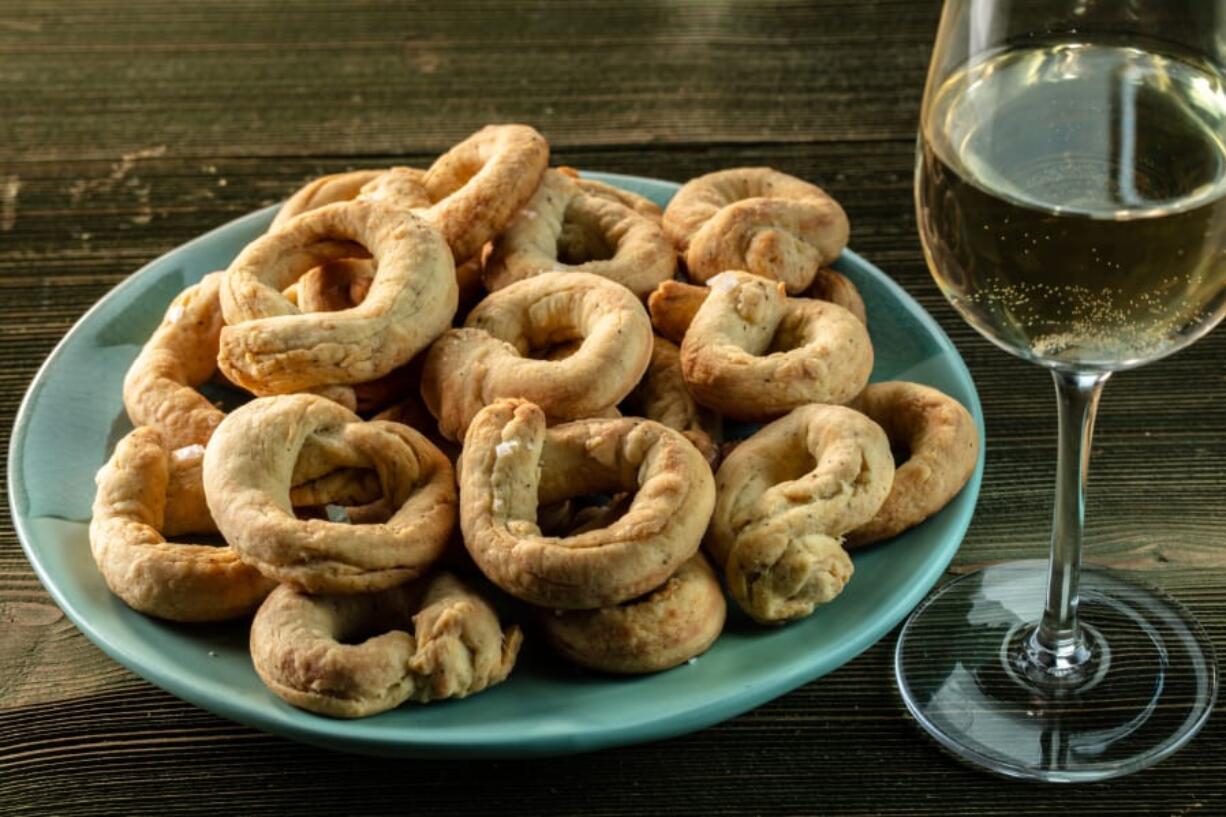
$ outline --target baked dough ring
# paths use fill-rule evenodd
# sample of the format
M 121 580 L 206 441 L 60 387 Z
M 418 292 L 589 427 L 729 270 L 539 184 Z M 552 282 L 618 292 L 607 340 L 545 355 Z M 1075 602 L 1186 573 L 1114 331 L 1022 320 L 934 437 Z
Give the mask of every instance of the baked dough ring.
M 329 204 L 354 199 L 365 185 L 376 179 L 386 171 L 385 169 L 366 169 L 322 176 L 312 180 L 298 190 L 283 203 L 269 228 L 269 232 L 277 231 L 294 217 Z
M 734 168 L 707 174 L 687 182 L 670 201 L 663 218 L 664 229 L 684 257 L 690 278 L 703 282 L 725 270 L 742 269 L 784 283 L 789 293 L 800 294 L 810 285 L 818 268 L 834 261 L 846 245 L 850 229 L 845 213 L 836 201 L 817 186 L 766 167 Z
M 543 136 L 530 126 L 518 124 L 487 125 L 440 156 L 426 172 L 422 181 L 432 204 L 425 217 L 441 231 L 459 264 L 478 254 L 484 244 L 499 235 L 535 192 L 548 165 L 549 147 Z
M 715 500 L 712 473 L 699 452 L 682 435 L 655 422 L 639 419 L 582 420 L 547 429 L 543 410 L 525 400 L 500 400 L 480 411 L 469 429 L 461 458 L 461 525 L 467 549 L 484 574 L 511 595 L 539 606 L 585 610 L 624 602 L 658 586 L 696 552 Z M 563 538 L 542 535 L 537 523 L 537 508 L 583 494 L 612 493 L 625 490 L 637 491 L 625 515 L 606 527 Z
M 172 301 L 162 322 L 144 346 L 124 377 L 123 398 L 126 410 L 135 426 L 153 426 L 160 432 L 165 445 L 170 449 L 206 443 L 225 415 L 196 389 L 213 376 L 217 368 L 217 351 L 223 322 L 219 299 L 219 291 L 224 273 L 216 272 L 207 275 L 198 283 L 187 288 Z
M 589 195 L 571 179 L 556 170 L 548 170 L 532 198 L 495 242 L 493 250 L 485 264 L 483 279 L 486 288 L 492 292 L 546 271 L 578 271 L 602 276 L 625 286 L 640 297 L 645 297 L 661 282 L 672 278 L 676 270 L 676 253 L 657 222 L 606 196 Z
M 869 385 L 850 405 L 882 426 L 894 449 L 906 452 L 906 459 L 897 466 L 891 492 L 872 520 L 848 533 L 846 546 L 851 548 L 890 538 L 923 521 L 940 510 L 959 493 L 974 471 L 979 457 L 979 435 L 973 418 L 961 403 L 936 389 L 916 383 L 893 381 Z
M 206 446 L 194 444 L 169 451 L 169 471 L 165 494 L 164 521 L 160 530 L 166 536 L 194 533 L 217 533 L 217 527 L 208 509 L 203 482 L 203 460 Z M 291 477 L 290 502 L 295 509 L 329 505 L 348 506 L 363 506 L 377 501 L 383 493 L 376 472 L 367 469 L 341 468 L 332 471 L 327 463 L 317 458 L 305 457 L 299 459 L 299 466 Z
M 686 332 L 680 349 L 684 380 L 697 401 L 728 417 L 743 420 L 760 420 L 778 416 L 807 403 L 846 403 L 862 390 L 872 370 L 873 350 L 866 327 L 845 309 L 829 302 L 787 297 L 782 285 L 748 273 L 730 270 L 711 280 L 710 292 Z
M 712 466 L 717 462 L 722 438 L 722 420 L 718 415 L 698 404 L 685 385 L 678 346 L 666 339 L 656 335 L 653 345 L 651 361 L 643 378 L 629 399 L 630 413 L 653 420 L 680 432 L 695 445 Z
M 711 291 L 710 287 L 693 285 L 674 280 L 661 283 L 648 299 L 648 308 L 655 331 L 675 344 L 681 344 L 690 324 Z M 805 297 L 833 303 L 846 309 L 867 326 L 867 319 L 864 303 L 858 291 L 848 278 L 830 268 L 822 268 L 818 272 L 811 287 L 805 292 Z
M 777 623 L 804 617 L 839 594 L 853 572 L 852 562 L 841 544 L 841 536 L 873 519 L 890 490 L 894 469 L 886 434 L 875 422 L 847 407 L 814 404 L 801 407 L 761 429 L 729 453 L 716 474 L 717 501 L 705 542 L 708 553 L 725 574 L 731 596 L 759 623 Z
M 205 513 L 203 520 L 182 489 L 185 479 L 176 481 L 176 496 L 170 496 L 172 455 L 156 428 L 139 427 L 120 440 L 110 461 L 97 473 L 97 490 L 89 530 L 91 552 L 109 588 L 131 608 L 159 618 L 184 622 L 218 621 L 243 616 L 256 608 L 275 584 L 241 561 L 233 548 L 171 543 L 164 536 L 191 533 L 208 533 L 215 529 Z
M 261 395 L 298 391 L 314 386 L 357 383 L 376 379 L 407 361 L 447 328 L 457 307 L 458 295 L 451 256 L 438 233 L 418 218 L 378 202 L 353 201 L 311 210 L 249 244 L 229 267 L 221 286 L 221 303 L 227 325 L 221 331 L 218 363 L 230 381 Z M 371 250 L 378 268 L 366 299 L 353 308 L 324 315 L 302 313 L 280 291 L 312 267 L 330 259 L 354 257 L 354 241 Z
M 565 658 L 584 667 L 614 673 L 634 674 L 655 672 L 677 666 L 706 651 L 721 634 L 726 616 L 726 604 L 721 586 L 712 569 L 700 552 L 696 553 L 659 587 L 644 596 L 619 605 L 591 610 L 546 611 L 541 617 L 541 627 L 551 646 Z
M 484 599 L 450 573 L 438 573 L 422 588 L 419 583 L 356 596 L 308 596 L 286 585 L 279 586 L 259 609 L 251 625 L 250 649 L 255 669 L 269 690 L 294 706 L 331 717 L 358 718 L 389 710 L 408 700 L 422 703 L 449 698 L 464 698 L 503 681 L 513 668 L 523 638 L 518 626 L 503 631 L 492 608 Z M 378 632 L 356 644 L 350 640 Z M 411 619 L 413 633 L 405 632 Z
M 818 271 L 811 285 L 804 293 L 805 297 L 834 303 L 848 310 L 862 323 L 867 325 L 867 314 L 863 299 L 855 285 L 845 276 L 830 267 L 822 267 Z
M 553 421 L 591 417 L 614 406 L 633 390 L 649 364 L 652 345 L 651 323 L 641 303 L 626 288 L 593 274 L 553 272 L 520 281 L 487 297 L 469 314 L 464 328 L 447 331 L 428 351 L 422 377 L 422 394 L 430 411 L 438 420 L 441 433 L 449 439 L 462 439 L 470 421 L 484 405 L 502 397 L 522 397 L 539 405 Z M 576 339 L 583 339 L 576 352 L 560 360 L 537 360 L 528 356 L 534 351 Z
M 582 177 L 577 169 L 566 166 L 559 166 L 556 171 L 567 176 L 586 194 L 616 202 L 630 208 L 640 215 L 660 223 L 663 216 L 663 210 L 654 202 L 643 196 L 594 179 Z
M 329 401 L 310 395 L 294 395 L 254 400 L 230 414 L 215 433 L 204 457 L 204 481 L 207 503 L 220 531 L 245 560 L 269 577 L 317 593 L 351 593 L 376 591 L 420 576 L 442 554 L 455 523 L 456 492 L 451 464 L 422 434 L 406 426 L 387 422 L 362 423 L 356 415 Z M 293 474 L 307 468 L 302 459 L 319 461 L 314 471 L 321 474 L 339 467 L 373 468 L 378 472 L 384 499 L 351 515 L 354 522 L 383 519 L 387 521 L 350 525 L 315 519 L 297 520 L 291 512 L 288 488 Z

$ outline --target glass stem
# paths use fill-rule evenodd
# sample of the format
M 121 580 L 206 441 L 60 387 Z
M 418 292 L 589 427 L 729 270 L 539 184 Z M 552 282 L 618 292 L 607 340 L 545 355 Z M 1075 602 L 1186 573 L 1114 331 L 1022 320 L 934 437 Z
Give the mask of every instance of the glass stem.
M 1084 525 L 1085 490 L 1094 424 L 1098 402 L 1109 372 L 1084 372 L 1055 370 L 1053 374 L 1057 396 L 1059 416 L 1057 479 L 1049 567 L 1047 599 L 1043 616 L 1031 638 L 1028 648 L 1029 657 L 1047 679 L 1080 675 L 1079 670 L 1091 657 L 1087 642 L 1078 625 L 1077 614 Z

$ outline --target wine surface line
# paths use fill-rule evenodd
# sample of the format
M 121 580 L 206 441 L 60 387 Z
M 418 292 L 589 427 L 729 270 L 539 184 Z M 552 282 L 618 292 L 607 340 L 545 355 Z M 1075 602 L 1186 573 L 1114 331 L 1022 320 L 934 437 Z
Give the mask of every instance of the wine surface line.
M 1015 354 L 1053 367 L 1105 370 L 1127 368 L 1170 353 L 1198 338 L 1226 315 L 1226 88 L 1221 77 L 1197 63 L 1134 48 L 1086 42 L 1001 51 L 955 73 L 930 94 L 922 128 L 916 189 L 921 235 L 931 271 L 950 301 L 978 331 Z

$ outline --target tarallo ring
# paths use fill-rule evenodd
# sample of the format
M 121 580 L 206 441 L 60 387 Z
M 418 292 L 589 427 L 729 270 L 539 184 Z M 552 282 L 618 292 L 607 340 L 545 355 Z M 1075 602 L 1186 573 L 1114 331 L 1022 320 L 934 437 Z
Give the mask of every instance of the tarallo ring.
M 495 242 L 484 268 L 483 279 L 486 288 L 492 292 L 529 277 L 548 271 L 576 271 L 600 275 L 625 286 L 643 299 L 659 284 L 674 277 L 676 269 L 676 252 L 658 223 L 605 194 L 590 194 L 575 181 L 555 170 L 548 170 L 532 198 Z
M 422 394 L 444 437 L 460 440 L 479 409 L 501 397 L 522 397 L 540 406 L 552 421 L 561 421 L 595 416 L 615 406 L 634 389 L 649 364 L 653 338 L 647 311 L 628 289 L 594 274 L 557 272 L 540 274 L 488 295 L 468 316 L 464 328 L 449 330 L 429 349 L 422 374 Z M 533 353 L 576 340 L 582 341 L 571 354 L 559 360 L 535 359 Z
M 841 543 L 842 536 L 872 519 L 889 494 L 894 468 L 887 437 L 879 425 L 858 412 L 845 407 L 813 404 L 798 409 L 762 428 L 727 454 L 716 475 L 717 502 L 704 544 L 717 567 L 724 572 L 730 594 L 747 613 L 760 623 L 779 623 L 810 615 L 816 606 L 836 598 L 852 575 L 853 565 Z
M 355 593 L 379 590 L 420 576 L 441 556 L 456 522 L 456 495 L 452 463 L 420 433 L 406 426 L 384 421 L 366 422 L 334 403 L 311 395 L 289 395 L 255 400 L 232 412 L 216 431 L 206 451 L 203 472 L 207 504 L 220 532 L 243 558 L 267 576 L 314 593 Z M 320 476 L 339 468 L 374 469 L 382 489 L 382 499 L 348 512 L 350 522 L 296 518 L 286 500 L 295 472 L 301 473 L 312 462 L 311 470 Z
M 356 200 L 309 211 L 249 244 L 229 267 L 221 286 L 221 302 L 226 325 L 221 331 L 218 364 L 234 383 L 260 395 L 299 391 L 317 386 L 373 381 L 412 358 L 450 325 L 459 298 L 451 256 L 438 232 L 413 215 L 376 202 Z M 375 257 L 377 270 L 366 297 L 356 306 L 337 312 L 303 314 L 281 291 L 308 270 L 328 260 L 353 257 L 355 241 Z
M 725 416 L 741 420 L 762 420 L 776 417 L 807 403 L 845 403 L 857 395 L 867 382 L 873 365 L 873 350 L 866 327 L 848 311 L 830 302 L 787 297 L 781 284 L 748 273 L 728 271 L 710 280 L 710 293 L 690 322 L 680 348 L 682 369 L 686 383 L 696 400 Z
M 872 519 L 848 533 L 846 545 L 851 548 L 890 538 L 918 524 L 937 512 L 956 496 L 972 475 L 979 456 L 979 435 L 972 416 L 961 403 L 936 389 L 916 383 L 894 381 L 871 384 L 849 405 L 876 421 L 885 431 L 893 449 L 899 457 L 890 494 Z
M 625 418 L 575 421 L 547 429 L 543 410 L 524 400 L 499 400 L 481 411 L 470 426 L 461 458 L 461 524 L 466 547 L 483 573 L 509 594 L 539 606 L 584 610 L 618 604 L 657 588 L 697 551 L 714 503 L 714 483 L 709 466 L 694 446 L 677 432 L 649 420 Z M 564 537 L 546 536 L 537 525 L 537 508 L 584 494 L 634 493 L 625 514 L 607 526 Z
M 663 220 L 664 228 L 684 258 L 689 276 L 700 283 L 728 269 L 741 269 L 784 283 L 789 293 L 800 294 L 810 285 L 818 269 L 834 261 L 848 243 L 849 227 L 847 217 L 837 202 L 817 186 L 764 166 L 717 171 L 691 180 L 680 189 L 666 208 Z
M 312 596 L 284 584 L 272 592 L 253 618 L 249 647 L 257 673 L 272 692 L 294 706 L 333 718 L 359 718 L 389 710 L 408 700 L 419 703 L 470 696 L 504 680 L 512 670 L 523 638 L 517 626 L 504 631 L 489 603 L 453 575 L 440 572 L 429 579 L 368 594 L 339 596 Z
M 566 659 L 585 667 L 612 673 L 633 674 L 656 672 L 679 665 L 705 652 L 722 632 L 726 614 L 726 603 L 720 582 L 702 554 L 696 553 L 659 587 L 643 596 L 618 605 L 591 610 L 562 610 L 542 611 L 540 618 L 541 629 L 551 646 Z
M 139 427 L 120 440 L 110 461 L 99 471 L 89 535 L 92 555 L 109 588 L 134 610 L 169 620 L 187 622 L 219 621 L 246 615 L 255 609 L 276 584 L 242 561 L 234 548 L 168 542 L 166 536 L 215 532 L 212 521 L 193 499 L 188 479 L 172 479 L 173 454 L 154 427 Z

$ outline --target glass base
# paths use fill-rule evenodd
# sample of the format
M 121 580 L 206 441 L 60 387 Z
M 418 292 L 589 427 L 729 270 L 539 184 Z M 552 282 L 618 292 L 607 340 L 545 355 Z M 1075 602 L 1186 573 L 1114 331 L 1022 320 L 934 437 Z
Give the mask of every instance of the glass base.
M 916 721 L 946 749 L 965 762 L 1004 776 L 1055 782 L 1094 781 L 1131 773 L 1164 759 L 1189 741 L 1207 720 L 1217 695 L 1217 672 L 1213 648 L 1204 630 L 1186 609 L 1161 591 L 1134 583 L 1111 571 L 1086 566 L 1081 573 L 1079 616 L 1089 660 L 1074 672 L 1052 675 L 1038 670 L 1030 658 L 1030 636 L 1042 613 L 1047 581 L 1047 562 L 1035 559 L 989 567 L 947 583 L 914 612 L 901 632 L 895 654 L 895 672 L 901 696 Z

